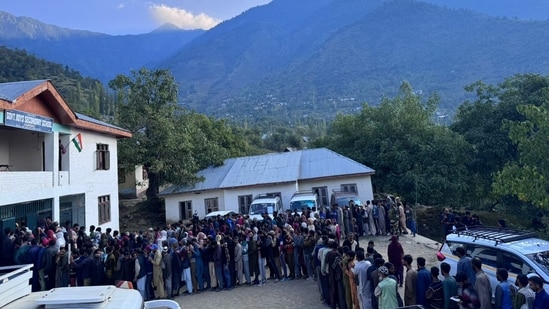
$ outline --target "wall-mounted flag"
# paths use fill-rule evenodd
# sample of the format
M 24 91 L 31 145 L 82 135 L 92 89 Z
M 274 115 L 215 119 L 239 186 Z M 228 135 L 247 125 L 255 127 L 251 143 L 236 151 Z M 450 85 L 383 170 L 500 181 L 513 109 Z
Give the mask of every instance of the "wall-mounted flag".
M 82 137 L 81 138 L 81 133 L 79 133 L 71 140 L 74 145 L 78 151 L 79 152 L 81 152 L 83 148 Z

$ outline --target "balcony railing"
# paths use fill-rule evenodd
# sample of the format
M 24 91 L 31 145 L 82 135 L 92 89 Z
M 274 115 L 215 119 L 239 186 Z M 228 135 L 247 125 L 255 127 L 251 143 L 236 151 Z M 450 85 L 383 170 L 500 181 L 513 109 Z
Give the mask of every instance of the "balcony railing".
M 26 191 L 35 189 L 50 188 L 59 185 L 68 185 L 69 181 L 69 177 L 68 172 L 64 171 L 59 173 L 59 179 L 54 184 L 53 176 L 53 172 L 42 171 L 38 172 L 20 171 L 10 171 L 6 172 L 0 172 L 0 191 Z

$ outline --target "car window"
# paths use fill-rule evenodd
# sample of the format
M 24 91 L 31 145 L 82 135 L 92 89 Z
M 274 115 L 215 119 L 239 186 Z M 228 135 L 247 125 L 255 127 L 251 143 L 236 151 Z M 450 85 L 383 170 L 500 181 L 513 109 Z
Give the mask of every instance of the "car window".
M 510 272 L 517 275 L 522 274 L 527 274 L 533 271 L 531 267 L 523 260 L 517 256 L 513 254 L 506 252 L 502 252 L 502 261 L 499 266 L 500 267 L 504 268 Z
M 455 254 L 455 250 L 459 247 L 464 246 L 462 247 L 466 247 L 466 245 L 462 243 L 455 242 L 449 241 L 445 242 L 452 253 L 453 254 Z
M 532 254 L 528 254 L 527 257 L 538 265 L 542 271 L 544 271 L 546 275 L 549 275 L 549 251 L 544 251 L 546 252 L 540 252 Z
M 470 249 L 472 249 L 471 253 L 471 257 L 479 257 L 482 261 L 483 265 L 491 266 L 497 268 L 498 263 L 497 262 L 497 251 L 493 249 L 477 246 L 473 246 L 475 247 Z

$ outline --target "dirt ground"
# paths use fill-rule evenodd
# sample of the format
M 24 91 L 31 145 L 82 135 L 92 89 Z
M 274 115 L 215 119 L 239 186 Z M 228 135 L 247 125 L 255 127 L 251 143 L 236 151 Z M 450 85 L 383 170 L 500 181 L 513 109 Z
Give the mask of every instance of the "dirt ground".
M 239 287 L 230 291 L 214 292 L 204 292 L 192 295 L 183 294 L 174 299 L 184 308 L 290 308 L 313 309 L 322 307 L 317 281 L 296 280 L 276 283 L 270 279 L 265 286 Z M 121 200 L 120 206 L 120 231 L 132 231 L 145 230 L 149 227 L 165 225 L 165 218 L 163 209 L 156 211 L 150 211 L 140 198 L 135 200 Z M 411 254 L 415 258 L 421 256 L 426 258 L 426 267 L 437 266 L 436 253 L 441 244 L 437 241 L 419 234 L 414 237 L 410 234 L 400 236 L 400 241 L 406 254 Z M 436 235 L 440 230 L 436 221 L 439 212 L 432 210 L 425 210 L 418 214 L 418 225 L 420 233 Z M 360 237 L 360 244 L 365 247 L 369 240 L 373 240 L 375 244 L 375 249 L 387 259 L 387 247 L 390 236 L 378 236 L 376 237 Z M 422 215 L 425 211 L 429 215 Z M 434 225 L 433 229 L 428 227 Z M 401 287 L 401 296 L 403 292 Z
M 174 299 L 184 308 L 289 308 L 312 309 L 323 308 L 322 304 L 320 300 L 320 295 L 317 282 L 313 281 L 297 280 L 276 283 L 272 280 L 268 280 L 268 282 L 265 286 L 239 287 L 230 291 L 214 292 L 207 291 L 199 294 L 178 296 Z M 406 253 L 410 254 L 415 258 L 422 255 L 427 260 L 426 267 L 437 266 L 436 253 L 440 244 L 432 240 L 419 235 L 413 237 L 409 235 L 400 236 L 400 241 Z M 386 258 L 387 254 L 387 246 L 389 242 L 389 237 L 362 237 L 360 240 L 361 245 L 366 245 L 370 239 L 374 240 L 376 250 Z M 403 288 L 400 288 L 401 295 L 404 295 Z

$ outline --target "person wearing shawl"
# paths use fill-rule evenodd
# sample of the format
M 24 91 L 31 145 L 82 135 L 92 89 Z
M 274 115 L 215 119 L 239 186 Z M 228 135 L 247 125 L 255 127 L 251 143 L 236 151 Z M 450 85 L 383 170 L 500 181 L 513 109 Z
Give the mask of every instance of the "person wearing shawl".
M 402 246 L 398 240 L 398 236 L 394 235 L 391 237 L 391 241 L 388 246 L 388 254 L 389 262 L 393 264 L 395 268 L 395 274 L 397 278 L 397 282 L 402 288 L 403 280 L 403 265 L 402 260 L 404 255 L 404 251 Z

